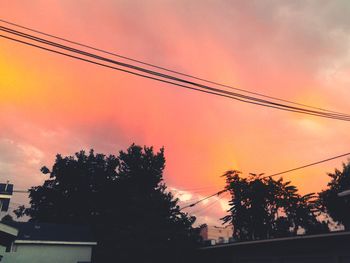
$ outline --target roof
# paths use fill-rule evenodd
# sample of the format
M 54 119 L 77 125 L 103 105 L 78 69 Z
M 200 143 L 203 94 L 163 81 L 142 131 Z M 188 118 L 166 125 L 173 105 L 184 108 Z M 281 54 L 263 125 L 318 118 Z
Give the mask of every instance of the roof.
M 28 243 L 45 244 L 68 244 L 91 245 L 97 245 L 88 226 L 82 226 L 59 224 L 43 223 L 21 222 L 15 222 L 11 224 L 11 225 L 19 230 L 18 236 L 15 241 L 15 243 Z
M 11 226 L 5 225 L 7 224 L 0 223 L 0 232 L 2 232 L 12 236 L 15 236 L 15 238 L 18 234 L 18 229 L 15 228 Z
M 210 246 L 199 248 L 203 250 L 209 249 L 222 248 L 224 248 L 242 246 L 246 246 L 258 244 L 271 243 L 277 243 L 283 241 L 307 240 L 320 239 L 334 237 L 350 236 L 350 231 L 337 231 L 329 233 L 312 235 L 299 235 L 291 237 L 276 238 L 259 240 L 249 241 L 238 241 L 226 244 Z
M 4 246 L 8 246 L 9 245 L 14 241 L 18 234 L 18 230 L 15 228 L 2 223 L 0 223 L 0 245 Z

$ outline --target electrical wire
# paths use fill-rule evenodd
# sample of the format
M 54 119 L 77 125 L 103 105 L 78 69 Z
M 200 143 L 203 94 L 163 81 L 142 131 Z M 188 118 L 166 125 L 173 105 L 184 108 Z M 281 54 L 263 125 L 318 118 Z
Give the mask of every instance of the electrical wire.
M 180 209 L 181 210 L 192 207 L 196 206 L 197 204 L 202 202 L 212 197 L 221 195 L 223 193 L 229 190 L 230 189 L 225 189 L 220 191 L 219 191 L 213 194 L 203 198 L 191 204 L 185 206 Z
M 336 156 L 319 161 L 305 165 L 295 168 L 291 169 L 281 172 L 266 176 L 265 176 L 261 178 L 266 178 L 273 177 L 279 175 L 285 174 L 290 172 L 298 170 L 312 166 L 319 164 L 336 159 L 350 155 L 350 151 L 349 153 L 347 153 Z M 197 204 L 202 202 L 214 196 L 218 196 L 232 189 L 228 187 L 228 188 L 225 189 L 217 192 L 209 196 L 203 198 L 191 204 L 185 206 L 180 209 L 181 210 L 192 207 L 196 206 Z
M 211 210 L 216 203 L 220 201 L 224 198 L 228 196 L 228 192 L 225 193 L 221 196 L 203 208 L 201 208 L 195 211 L 191 211 L 191 214 L 198 215 L 200 212 L 200 214 L 205 211 Z
M 1 35 L 2 37 L 25 44 L 63 55 L 99 65 L 119 70 L 128 73 L 160 81 L 178 86 L 212 94 L 227 97 L 244 102 L 255 104 L 262 106 L 274 108 L 289 111 L 307 114 L 322 117 L 347 121 L 349 121 L 350 115 L 343 115 L 313 111 L 281 104 L 271 102 L 254 98 L 240 94 L 230 92 L 210 87 L 178 78 L 138 67 L 124 63 L 97 56 L 96 55 L 68 47 L 49 41 L 45 40 L 3 27 L 0 27 L 0 30 L 33 40 L 38 41 L 42 43 L 60 48 L 83 55 L 91 57 L 111 63 L 117 64 L 123 67 L 127 67 L 131 69 L 173 80 L 178 81 L 199 87 L 199 89 L 157 78 L 156 78 L 127 70 L 114 67 L 65 53 L 55 50 L 50 49 L 27 42 L 17 39 L 11 38 L 7 36 Z
M 29 193 L 29 190 L 13 190 L 13 193 Z
M 295 168 L 281 172 L 273 174 L 268 176 L 264 176 L 263 178 L 273 177 L 279 175 L 280 175 L 294 171 L 298 170 L 312 166 L 326 162 L 343 157 L 350 155 L 350 151 L 349 153 L 342 154 L 337 156 L 326 159 L 309 164 L 305 165 Z
M 211 186 L 210 185 L 206 186 L 205 186 L 193 188 L 187 188 L 171 187 L 177 191 L 186 192 L 190 192 L 192 193 L 194 191 L 205 191 L 209 189 L 215 188 L 215 186 L 211 185 Z
M 212 81 L 199 77 L 173 70 L 153 64 L 132 58 L 112 52 L 108 51 L 88 45 L 75 41 L 70 40 L 66 38 L 56 36 L 56 35 L 46 33 L 42 31 L 24 26 L 2 19 L 0 19 L 0 23 L 1 22 L 27 30 L 33 32 L 63 41 L 93 50 L 97 51 L 117 57 L 144 65 L 163 70 L 168 72 L 173 73 L 187 77 L 205 82 L 238 91 L 244 92 L 250 94 L 255 95 L 266 98 L 288 103 L 296 105 L 324 111 L 327 112 L 342 114 L 342 113 L 334 111 L 312 106 L 279 98 L 243 89 L 234 87 L 229 85 L 216 82 Z

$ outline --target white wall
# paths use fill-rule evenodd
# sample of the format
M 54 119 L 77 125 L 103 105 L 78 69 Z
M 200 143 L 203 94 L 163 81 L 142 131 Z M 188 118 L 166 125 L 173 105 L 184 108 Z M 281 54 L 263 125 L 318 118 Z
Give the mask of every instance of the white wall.
M 233 232 L 233 228 L 231 227 L 219 227 L 211 226 L 207 226 L 201 229 L 201 235 L 204 239 L 205 240 L 214 240 L 218 243 L 219 243 L 221 238 L 223 238 L 227 243 L 229 240 L 229 238 L 232 238 Z
M 87 262 L 91 261 L 92 246 L 70 245 L 50 245 L 20 244 L 16 244 L 14 248 L 15 251 L 11 252 L 2 252 L 3 258 L 2 263 L 76 263 L 80 261 Z

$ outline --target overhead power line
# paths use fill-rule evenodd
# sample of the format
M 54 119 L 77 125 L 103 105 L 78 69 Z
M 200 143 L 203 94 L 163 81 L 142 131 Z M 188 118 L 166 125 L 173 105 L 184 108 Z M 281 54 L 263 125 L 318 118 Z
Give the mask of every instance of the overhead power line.
M 216 189 L 219 187 L 212 185 L 210 186 L 205 186 L 193 188 L 186 188 L 170 187 L 168 187 L 176 192 L 181 193 L 182 195 L 186 194 L 201 193 L 206 192 L 210 190 Z
M 259 102 L 258 105 L 267 106 L 275 108 L 281 107 L 285 107 L 286 109 L 280 108 L 286 110 L 292 111 L 296 110 L 296 112 L 301 110 L 309 113 L 313 115 L 319 116 L 320 114 L 324 115 L 323 117 L 329 116 L 336 117 L 345 117 L 349 118 L 349 115 L 341 114 L 326 113 L 303 109 L 295 107 L 267 101 L 247 96 L 241 94 L 235 93 L 213 88 L 186 80 L 181 79 L 168 75 L 139 67 L 125 63 L 113 60 L 83 51 L 69 47 L 50 41 L 27 34 L 14 30 L 4 27 L 0 27 L 0 30 L 22 37 L 42 43 L 59 48 L 82 55 L 105 61 L 111 63 L 116 64 L 119 66 L 125 67 L 145 73 L 154 75 L 169 79 L 174 81 L 178 81 L 187 84 L 193 85 L 202 88 L 207 89 L 213 92 L 219 92 L 233 96 L 239 97 L 234 99 L 242 98 Z M 257 104 L 257 103 L 247 101 L 241 100 L 242 101 L 250 103 Z M 270 105 L 262 105 L 265 103 L 272 104 Z
M 121 71 L 131 74 L 155 80 L 185 88 L 219 96 L 225 97 L 252 104 L 288 111 L 301 113 L 321 117 L 346 121 L 350 121 L 350 115 L 311 110 L 282 104 L 260 99 L 245 95 L 211 87 L 175 77 L 173 76 L 161 73 L 122 62 L 113 60 L 70 47 L 65 46 L 57 43 L 21 32 L 4 27 L 0 27 L 2 31 L 24 38 L 57 48 L 62 49 L 88 57 L 117 65 L 128 69 L 119 68 L 101 63 L 88 59 L 59 51 L 45 47 L 21 40 L 9 37 L 5 35 L 0 35 L 1 37 L 48 51 L 102 66 Z M 142 74 L 137 72 L 134 71 L 142 72 Z
M 226 189 L 219 191 L 213 194 L 203 198 L 191 204 L 185 206 L 180 209 L 181 210 L 191 207 L 193 207 L 202 202 L 212 197 L 221 195 L 223 193 L 228 191 L 230 189 Z
M 326 159 L 312 163 L 295 168 L 291 169 L 281 172 L 273 174 L 268 176 L 264 176 L 263 178 L 273 177 L 276 176 L 280 175 L 294 171 L 298 170 L 312 166 L 326 162 L 343 157 L 350 155 L 350 151 L 349 153 L 342 154 L 337 156 Z
M 24 44 L 44 50 L 52 52 L 58 54 L 73 58 L 90 63 L 108 68 L 120 71 L 131 74 L 137 76 L 146 78 L 177 86 L 188 89 L 198 91 L 209 94 L 228 98 L 233 99 L 240 101 L 254 104 L 283 110 L 282 108 L 251 102 L 244 100 L 239 99 L 228 95 L 217 93 L 188 86 L 165 80 L 146 75 L 116 67 L 108 65 L 87 59 L 69 54 L 55 50 L 44 47 L 24 41 L 6 36 L 4 35 L 0 35 L 0 37 L 1 37 L 17 42 Z M 302 111 L 290 110 L 287 111 L 303 113 Z M 349 121 L 349 118 L 345 119 L 341 118 L 341 120 L 344 120 Z M 319 116 L 321 115 L 314 114 L 308 114 L 310 115 Z
M 29 193 L 29 190 L 13 190 L 13 193 Z
M 266 176 L 265 176 L 261 178 L 266 178 L 273 177 L 279 175 L 285 174 L 290 172 L 302 169 L 312 166 L 330 161 L 336 159 L 350 155 L 350 152 L 343 154 L 325 159 L 323 160 L 308 164 L 298 167 L 284 171 L 273 174 Z M 188 208 L 193 207 L 202 202 L 210 198 L 215 196 L 219 196 L 223 193 L 227 192 L 228 191 L 232 189 L 230 188 L 226 188 L 226 189 L 219 191 L 213 194 L 203 198 L 191 204 L 185 206 L 180 209 L 181 210 Z
M 340 112 L 333 111 L 300 103 L 267 95 L 260 93 L 254 92 L 224 84 L 214 81 L 209 80 L 199 77 L 181 72 L 164 67 L 153 64 L 136 59 L 109 51 L 99 48 L 94 47 L 90 45 L 85 44 L 65 38 L 50 34 L 44 32 L 39 30 L 24 26 L 6 20 L 0 19 L 0 23 L 1 22 L 20 28 L 42 35 L 63 41 L 72 44 L 91 49 L 92 50 L 100 52 L 120 58 L 147 66 L 148 66 L 168 72 L 191 78 L 197 80 L 227 88 L 266 98 L 288 103 L 296 105 L 310 108 L 327 112 L 341 114 Z
M 195 211 L 191 211 L 191 214 L 193 214 L 197 216 L 200 214 L 201 214 L 205 211 L 207 211 L 211 210 L 214 206 L 216 204 L 228 195 L 227 191 L 226 193 L 225 193 L 212 202 L 210 203 L 206 206 L 202 208 L 198 209 Z

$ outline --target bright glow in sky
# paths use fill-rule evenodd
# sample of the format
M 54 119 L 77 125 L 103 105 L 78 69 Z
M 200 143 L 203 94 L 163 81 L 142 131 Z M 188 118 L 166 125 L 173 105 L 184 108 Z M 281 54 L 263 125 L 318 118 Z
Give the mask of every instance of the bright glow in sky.
M 221 175 L 228 169 L 238 169 L 246 173 L 274 173 L 350 151 L 349 123 L 278 111 L 186 90 L 106 69 L 0 39 L 0 177 L 2 181 L 11 180 L 20 190 L 41 183 L 44 179 L 39 170 L 42 165 L 51 165 L 56 153 L 71 154 L 82 149 L 94 148 L 97 152 L 116 153 L 134 142 L 141 145 L 164 146 L 167 160 L 166 183 L 178 189 L 189 189 L 212 186 L 199 194 L 203 196 L 217 191 L 225 184 Z M 199 1 L 110 1 L 106 0 L 96 1 L 45 0 L 31 1 L 1 0 L 0 18 L 152 63 L 241 88 L 316 106 L 349 113 L 348 92 L 350 66 L 349 41 L 350 21 L 348 17 L 350 6 L 349 1 Z M 289 174 L 286 178 L 298 186 L 302 193 L 320 191 L 328 181 L 326 173 L 341 165 L 345 158 Z M 213 209 L 208 209 L 201 219 L 211 222 L 222 216 L 225 203 L 223 198 Z M 20 203 L 26 200 L 19 196 L 13 200 Z

